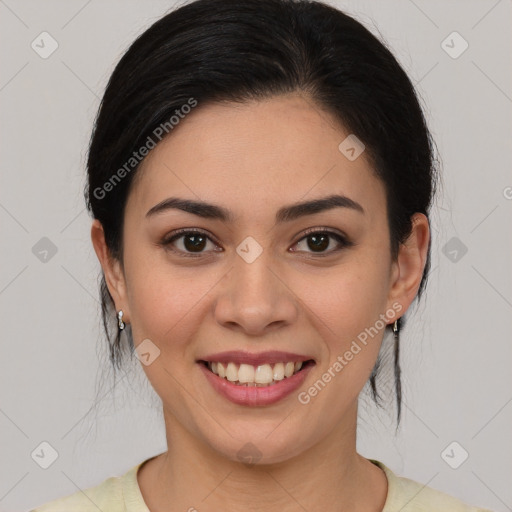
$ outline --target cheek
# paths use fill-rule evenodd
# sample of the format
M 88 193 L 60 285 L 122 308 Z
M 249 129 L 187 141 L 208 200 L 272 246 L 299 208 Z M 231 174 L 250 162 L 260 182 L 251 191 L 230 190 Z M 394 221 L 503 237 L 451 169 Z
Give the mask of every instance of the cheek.
M 215 280 L 206 274 L 201 279 L 193 268 L 183 268 L 173 267 L 165 262 L 165 258 L 157 257 L 149 252 L 145 255 L 132 253 L 132 258 L 126 260 L 126 271 L 128 278 L 128 286 L 131 319 L 133 324 L 134 342 L 147 338 L 155 341 L 159 347 L 163 347 L 176 349 L 186 341 L 185 331 L 198 323 L 194 320 L 202 306 L 201 300 L 215 284 Z
M 387 296 L 386 279 L 386 271 L 384 266 L 365 261 L 364 257 L 354 257 L 351 262 L 339 267 L 339 270 L 314 281 L 305 283 L 303 292 L 308 305 L 332 330 L 331 335 L 344 339 L 358 334 L 360 330 L 374 323 L 385 310 Z
M 321 373 L 328 372 L 325 376 L 332 384 L 329 392 L 325 393 L 320 401 L 334 399 L 341 407 L 344 401 L 350 401 L 359 393 L 374 367 L 380 348 L 387 321 L 383 321 L 381 315 L 385 314 L 387 294 L 386 281 L 387 272 L 384 259 L 379 260 L 370 254 L 365 255 L 361 253 L 349 260 L 327 276 L 302 284 L 302 292 L 309 310 L 314 313 L 311 317 L 324 345 L 326 356 L 322 364 Z
M 216 280 L 206 274 L 202 278 L 177 269 L 171 272 L 167 266 L 139 265 L 138 269 L 133 269 L 130 282 L 130 312 L 132 319 L 132 330 L 135 346 L 148 338 L 160 351 L 158 357 L 150 365 L 142 365 L 142 368 L 155 391 L 172 410 L 187 401 L 187 394 L 182 391 L 183 384 L 189 382 L 189 374 L 195 365 L 194 346 L 190 341 L 197 337 L 197 332 L 205 313 L 204 308 L 208 300 L 207 293 L 215 284 Z

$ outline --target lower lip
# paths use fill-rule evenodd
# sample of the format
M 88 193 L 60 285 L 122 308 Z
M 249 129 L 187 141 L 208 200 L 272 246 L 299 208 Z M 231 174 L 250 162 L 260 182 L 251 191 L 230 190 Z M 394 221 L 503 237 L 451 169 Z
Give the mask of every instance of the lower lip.
M 236 385 L 225 379 L 220 377 L 212 372 L 202 363 L 198 363 L 208 381 L 217 392 L 235 404 L 249 406 L 265 406 L 275 403 L 289 395 L 302 385 L 309 372 L 314 365 L 309 365 L 289 378 L 285 378 L 275 384 L 263 387 Z

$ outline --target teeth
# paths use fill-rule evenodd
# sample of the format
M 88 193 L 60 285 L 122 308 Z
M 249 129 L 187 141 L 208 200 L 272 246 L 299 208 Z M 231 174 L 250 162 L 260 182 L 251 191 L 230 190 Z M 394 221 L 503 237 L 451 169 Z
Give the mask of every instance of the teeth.
M 236 382 L 238 379 L 238 369 L 236 364 L 231 362 L 227 364 L 226 373 L 226 379 L 232 382 Z
M 270 384 L 273 379 L 273 375 L 272 368 L 269 364 L 265 364 L 257 367 L 254 375 L 254 379 L 256 383 L 263 384 Z
M 219 376 L 239 385 L 263 387 L 274 384 L 277 382 L 290 377 L 299 371 L 304 366 L 302 362 L 281 362 L 273 365 L 267 364 L 260 365 L 256 367 L 252 365 L 244 364 L 237 365 L 236 363 L 230 362 L 226 365 L 219 362 L 208 362 L 208 367 L 211 371 Z
M 284 379 L 285 373 L 284 364 L 282 363 L 277 363 L 274 367 L 273 372 L 273 376 L 274 380 L 279 381 Z
M 293 362 L 287 362 L 285 366 L 284 373 L 285 377 L 290 377 L 294 372 L 294 366 L 295 366 Z
M 255 382 L 254 378 L 255 374 L 255 371 L 254 366 L 246 364 L 241 364 L 238 371 L 238 381 L 241 383 L 253 383 Z

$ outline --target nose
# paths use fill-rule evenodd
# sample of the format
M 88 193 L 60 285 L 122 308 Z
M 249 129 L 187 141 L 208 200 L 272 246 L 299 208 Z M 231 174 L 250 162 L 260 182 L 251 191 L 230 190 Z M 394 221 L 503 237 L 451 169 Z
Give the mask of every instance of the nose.
M 218 288 L 219 295 L 215 304 L 215 315 L 217 322 L 226 328 L 239 331 L 251 336 L 263 336 L 268 333 L 292 324 L 296 320 L 298 313 L 298 300 L 286 278 L 286 273 L 283 267 L 273 264 L 272 259 L 264 250 L 260 256 L 250 263 L 237 255 L 233 266 L 226 276 L 223 284 Z

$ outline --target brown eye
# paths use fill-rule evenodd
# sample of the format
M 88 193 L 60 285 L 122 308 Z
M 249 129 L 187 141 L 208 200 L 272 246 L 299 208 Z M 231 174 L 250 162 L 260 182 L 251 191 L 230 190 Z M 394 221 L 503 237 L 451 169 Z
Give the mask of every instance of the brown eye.
M 201 234 L 197 234 L 193 233 L 194 234 L 183 235 L 179 238 L 183 238 L 183 245 L 187 251 L 196 252 L 200 252 L 204 249 L 206 245 L 207 237 Z
M 323 233 L 311 235 L 305 238 L 308 240 L 308 248 L 314 251 L 325 251 L 328 247 L 330 243 L 330 235 Z
M 353 244 L 340 234 L 330 231 L 314 231 L 309 233 L 298 242 L 295 246 L 299 246 L 305 242 L 306 248 L 298 249 L 299 252 L 309 252 L 316 253 L 321 256 L 330 254 L 338 251 L 345 247 L 351 246 Z M 331 250 L 326 250 L 331 246 Z M 336 243 L 332 244 L 333 239 Z M 332 249 L 333 244 L 335 248 Z
M 168 249 L 186 256 L 200 255 L 211 251 L 205 250 L 209 243 L 213 246 L 213 250 L 216 251 L 215 247 L 217 247 L 208 235 L 201 231 L 191 230 L 183 230 L 174 233 L 162 240 L 161 245 Z

